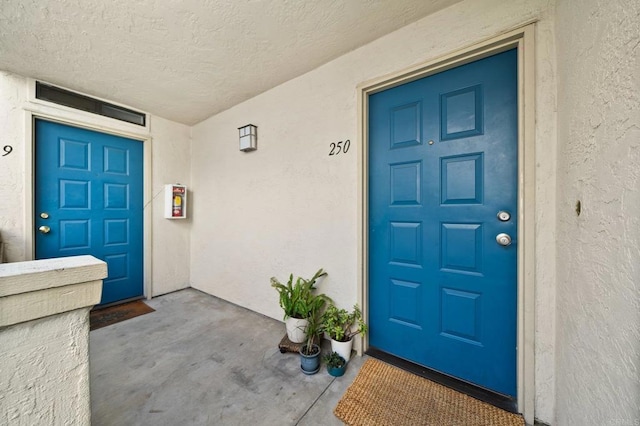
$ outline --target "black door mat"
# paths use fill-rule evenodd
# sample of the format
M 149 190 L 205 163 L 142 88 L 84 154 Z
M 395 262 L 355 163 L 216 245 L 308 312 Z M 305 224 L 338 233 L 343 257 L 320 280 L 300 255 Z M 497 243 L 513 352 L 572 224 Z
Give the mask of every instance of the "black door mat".
M 90 330 L 94 330 L 108 326 L 129 319 L 155 311 L 155 310 L 147 305 L 141 300 L 125 303 L 119 305 L 107 307 L 108 308 L 95 309 L 90 312 Z

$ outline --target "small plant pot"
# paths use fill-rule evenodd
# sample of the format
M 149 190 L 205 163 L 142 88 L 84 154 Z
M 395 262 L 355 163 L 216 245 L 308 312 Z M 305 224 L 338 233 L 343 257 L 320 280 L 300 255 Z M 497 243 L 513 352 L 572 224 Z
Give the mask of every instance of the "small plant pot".
M 320 367 L 320 359 L 321 351 L 319 345 L 312 345 L 314 353 L 310 355 L 306 355 L 303 351 L 307 348 L 305 344 L 300 350 L 301 365 L 301 369 L 305 375 L 311 375 L 315 374 L 319 371 Z
M 336 377 L 340 377 L 344 375 L 347 366 L 346 362 L 343 366 L 339 367 L 332 367 L 328 365 L 327 366 L 327 371 L 329 375 Z
M 306 332 L 308 324 L 308 320 L 290 317 L 285 320 L 287 335 L 289 339 L 292 343 L 302 343 L 306 340 L 307 334 Z
M 331 344 L 332 352 L 338 353 L 341 357 L 345 359 L 346 362 L 349 362 L 351 354 L 353 343 L 353 339 L 346 342 L 342 342 L 331 339 Z

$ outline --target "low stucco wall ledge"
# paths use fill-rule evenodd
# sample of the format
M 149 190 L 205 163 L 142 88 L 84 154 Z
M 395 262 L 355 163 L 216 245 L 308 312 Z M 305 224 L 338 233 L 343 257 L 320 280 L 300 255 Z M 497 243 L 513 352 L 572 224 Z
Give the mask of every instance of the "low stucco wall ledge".
M 69 257 L 12 263 L 0 264 L 0 327 L 12 325 L 95 305 L 100 302 L 102 287 L 102 281 L 107 275 L 107 267 L 106 263 L 92 256 L 75 256 Z

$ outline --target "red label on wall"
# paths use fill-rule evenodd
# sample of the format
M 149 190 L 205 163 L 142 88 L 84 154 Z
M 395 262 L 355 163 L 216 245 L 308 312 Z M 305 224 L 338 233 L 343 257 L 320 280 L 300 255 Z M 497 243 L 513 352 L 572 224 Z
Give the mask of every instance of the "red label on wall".
M 172 189 L 172 217 L 183 217 L 184 205 L 184 201 L 185 187 L 178 187 L 174 186 Z

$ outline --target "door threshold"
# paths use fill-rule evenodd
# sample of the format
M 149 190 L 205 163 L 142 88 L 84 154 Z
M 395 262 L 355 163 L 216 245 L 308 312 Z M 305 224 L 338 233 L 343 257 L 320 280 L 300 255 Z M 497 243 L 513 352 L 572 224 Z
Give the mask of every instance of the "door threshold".
M 366 354 L 385 362 L 437 383 L 512 413 L 518 414 L 516 399 L 509 396 L 503 395 L 448 375 L 414 363 L 390 354 L 376 348 L 370 347 L 366 352 Z
M 135 297 L 129 298 L 117 301 L 102 305 L 95 305 L 91 310 L 91 311 L 95 311 L 107 308 L 114 306 L 120 305 L 131 302 L 144 299 L 146 298 L 143 296 L 137 296 Z

